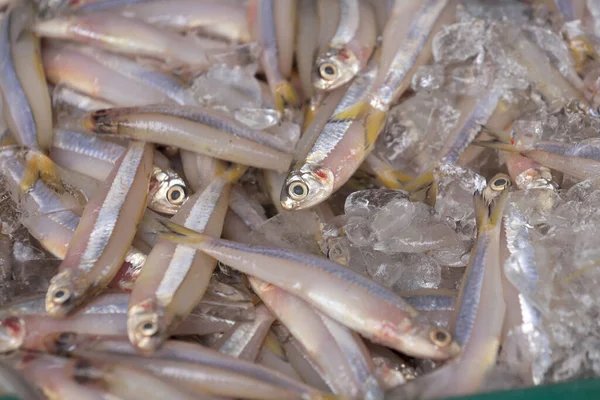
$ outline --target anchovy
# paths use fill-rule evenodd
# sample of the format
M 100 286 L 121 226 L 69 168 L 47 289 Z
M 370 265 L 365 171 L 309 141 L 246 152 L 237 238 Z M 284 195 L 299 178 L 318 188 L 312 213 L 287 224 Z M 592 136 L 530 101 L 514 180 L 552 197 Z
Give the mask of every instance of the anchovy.
M 46 307 L 48 312 L 55 316 L 63 316 L 72 312 L 87 300 L 91 296 L 103 289 L 117 273 L 119 267 L 123 261 L 135 234 L 137 224 L 142 217 L 145 206 L 152 165 L 152 147 L 143 143 L 132 141 L 127 150 L 116 164 L 100 190 L 95 195 L 87 205 L 57 275 L 52 278 L 48 291 Z

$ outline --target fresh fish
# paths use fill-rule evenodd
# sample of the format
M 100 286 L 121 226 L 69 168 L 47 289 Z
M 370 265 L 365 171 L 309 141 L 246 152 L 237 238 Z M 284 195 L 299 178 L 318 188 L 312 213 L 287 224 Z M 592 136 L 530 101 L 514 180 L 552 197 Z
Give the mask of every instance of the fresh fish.
M 77 334 L 102 335 L 127 338 L 127 312 L 130 295 L 123 293 L 102 293 L 77 312 L 69 317 L 60 319 L 54 318 L 41 310 L 45 300 L 40 296 L 11 305 L 9 308 L 0 311 L 0 330 L 1 334 L 0 347 L 2 352 L 10 351 L 21 348 L 35 350 L 46 350 L 53 351 L 64 339 L 64 332 L 73 332 Z M 188 317 L 172 332 L 181 335 L 206 334 L 227 331 L 236 321 L 214 317 L 203 312 L 201 305 L 192 311 Z
M 294 157 L 295 162 L 289 172 L 281 191 L 280 201 L 283 208 L 289 210 L 303 209 L 319 204 L 331 195 L 335 189 L 338 181 L 336 174 L 344 173 L 346 167 L 342 164 L 334 164 L 349 156 L 346 145 L 348 129 L 353 121 L 336 117 L 343 114 L 364 100 L 376 77 L 377 71 L 377 64 L 372 64 L 366 71 L 355 79 L 341 99 L 306 154 L 300 154 L 304 149 L 306 139 L 302 139 L 297 148 Z M 319 120 L 315 120 L 313 124 L 318 124 Z
M 3 104 L 8 125 L 18 144 L 34 149 L 39 149 L 46 151 L 52 140 L 52 116 L 50 99 L 41 65 L 39 42 L 27 29 L 33 18 L 33 10 L 31 4 L 26 2 L 12 9 L 2 20 L 0 28 L 0 54 L 3 61 L 0 67 L 0 86 L 4 100 Z
M 320 203 L 326 199 L 351 177 L 371 150 L 385 122 L 387 113 L 393 101 L 398 98 L 408 86 L 413 68 L 416 61 L 423 62 L 428 58 L 419 55 L 436 26 L 447 19 L 453 7 L 447 6 L 448 0 L 427 0 L 420 8 L 413 10 L 414 18 L 409 26 L 402 25 L 403 19 L 392 20 L 387 29 L 398 33 L 403 30 L 402 36 L 410 35 L 411 40 L 401 41 L 401 46 L 387 51 L 396 53 L 387 66 L 383 62 L 386 56 L 384 43 L 384 49 L 376 72 L 366 70 L 364 76 L 369 85 L 358 92 L 360 97 L 347 95 L 331 116 L 326 127 L 319 136 L 305 159 L 294 164 L 282 192 L 281 205 L 287 209 L 303 209 Z M 384 33 L 384 37 L 388 36 L 397 44 L 398 38 Z M 409 7 L 408 3 L 399 8 Z M 395 15 L 403 14 L 396 10 Z
M 27 176 L 26 161 L 20 156 L 18 151 L 4 150 L 0 155 L 0 168 L 15 202 L 23 204 L 24 217 L 20 221 L 28 230 L 31 235 L 49 252 L 60 259 L 64 259 L 66 255 L 68 246 L 72 239 L 80 220 L 79 215 L 74 212 L 73 198 L 69 194 L 60 196 L 53 191 L 41 181 L 36 182 L 32 188 L 23 195 L 21 190 L 23 178 Z M 130 247 L 126 255 L 125 260 L 110 285 L 124 290 L 130 290 L 146 259 L 146 255 L 134 247 Z
M 98 387 L 109 392 L 117 398 L 128 399 L 144 398 L 150 400 L 164 399 L 171 397 L 184 400 L 201 399 L 206 398 L 197 395 L 174 383 L 159 377 L 138 367 L 117 362 L 104 361 L 95 358 L 69 361 L 74 379 L 85 386 Z
M 45 46 L 43 52 L 44 67 L 48 76 L 48 80 L 55 85 L 65 84 L 76 90 L 94 97 L 98 97 L 120 106 L 136 106 L 163 103 L 194 104 L 195 100 L 185 84 L 169 75 L 145 65 L 141 65 L 124 57 L 113 54 L 89 47 L 51 44 Z
M 216 260 L 191 248 L 160 240 L 148 255 L 145 265 L 131 294 L 127 327 L 131 342 L 141 350 L 151 352 L 157 349 L 166 339 L 175 326 L 200 302 L 208 286 L 211 275 L 216 265 Z M 201 192 L 196 192 L 173 218 L 173 222 L 182 224 L 188 228 L 216 236 L 220 236 L 231 189 L 231 180 L 240 176 L 235 171 L 226 176 L 219 176 Z
M 312 70 L 318 47 L 319 22 L 316 10 L 317 6 L 317 0 L 298 0 L 298 22 L 296 28 L 296 41 L 295 54 L 298 72 L 302 86 L 303 100 L 307 101 L 312 98 L 315 91 L 312 82 Z
M 321 376 L 336 394 L 349 398 L 367 398 L 372 399 L 383 398 L 383 393 L 376 380 L 371 373 L 373 368 L 369 368 L 364 357 L 359 356 L 352 359 L 347 358 L 347 354 L 355 354 L 357 349 L 342 349 L 338 341 L 338 336 L 344 336 L 343 343 L 351 347 L 358 347 L 357 342 L 352 343 L 354 339 L 346 328 L 327 317 L 323 317 L 306 302 L 272 285 L 255 278 L 250 278 L 252 287 L 278 318 L 290 331 L 293 336 L 301 343 L 311 357 Z M 362 371 L 356 376 L 353 367 L 360 368 L 364 366 L 366 373 Z
M 178 35 L 176 33 L 163 30 L 145 22 L 112 14 L 98 12 L 89 14 L 55 18 L 36 22 L 33 26 L 33 31 L 40 37 L 74 41 L 85 44 L 91 44 L 107 50 L 132 56 L 146 57 L 162 61 L 172 68 L 184 68 L 198 70 L 207 69 L 210 65 L 213 57 L 209 54 L 191 38 Z
M 131 139 L 146 140 L 159 144 L 175 146 L 186 150 L 219 158 L 228 161 L 259 168 L 283 170 L 288 168 L 291 155 L 259 142 L 279 139 L 263 132 L 252 130 L 225 119 L 209 110 L 201 108 L 189 107 L 174 108 L 161 106 L 150 106 L 138 108 L 121 108 L 102 110 L 91 113 L 85 118 L 84 126 L 95 132 L 105 134 L 114 134 Z
M 498 174 L 490 180 L 486 188 L 474 195 L 477 223 L 477 236 L 460 288 L 453 326 L 454 336 L 462 348 L 462 353 L 455 359 L 435 371 L 416 380 L 412 384 L 399 387 L 397 395 L 415 389 L 419 390 L 419 398 L 435 398 L 466 395 L 477 391 L 487 373 L 495 366 L 506 308 L 503 297 L 502 282 L 502 269 L 500 263 L 500 233 L 504 207 L 511 183 L 509 177 L 503 174 Z M 387 394 L 392 397 L 393 392 Z
M 297 0 L 278 0 L 273 2 L 274 16 L 275 32 L 278 54 L 278 62 L 281 73 L 285 79 L 289 79 L 291 74 L 294 54 L 294 47 L 297 18 Z
M 593 138 L 583 140 L 577 143 L 570 143 L 540 140 L 535 135 L 526 133 L 513 138 L 511 134 L 496 131 L 492 132 L 488 131 L 494 138 L 490 140 L 479 140 L 474 143 L 478 145 L 521 154 L 541 165 L 562 172 L 580 179 L 586 179 L 596 177 L 600 166 L 600 140 Z
M 279 63 L 279 50 L 276 37 L 275 4 L 274 0 L 250 0 L 248 7 L 248 11 L 249 25 L 254 37 L 258 42 L 262 50 L 261 55 L 261 64 L 264 71 L 275 102 L 275 108 L 279 114 L 283 113 L 285 108 L 299 106 L 299 101 L 297 95 L 292 85 L 284 78 Z
M 236 43 L 247 43 L 251 41 L 251 37 L 246 16 L 247 12 L 244 0 L 207 1 L 181 0 L 135 1 L 125 0 L 116 5 L 118 12 L 127 17 L 140 19 L 152 24 L 181 31 L 193 31 L 209 37 Z M 111 0 L 91 4 L 96 11 L 103 4 L 117 3 Z M 81 11 L 86 11 L 89 7 L 82 7 Z
M 256 308 L 256 317 L 253 321 L 247 322 L 239 322 L 228 332 L 211 347 L 223 354 L 232 356 L 242 360 L 255 361 L 272 324 L 275 320 L 275 316 L 272 315 L 263 303 Z
M 248 245 L 215 238 L 194 232 L 165 220 L 160 222 L 175 233 L 160 233 L 159 237 L 188 245 L 204 252 L 225 264 L 243 272 L 277 286 L 301 298 L 328 316 L 368 338 L 414 356 L 438 359 L 446 359 L 457 355 L 461 351 L 449 333 L 442 329 L 431 326 L 428 322 L 420 321 L 417 312 L 394 293 L 357 273 L 324 258 L 290 250 Z
M 63 316 L 72 312 L 96 293 L 102 290 L 116 274 L 125 257 L 135 234 L 137 224 L 142 217 L 146 202 L 152 165 L 153 152 L 151 146 L 140 142 L 132 141 L 128 149 L 115 165 L 109 176 L 87 205 L 57 275 L 52 278 L 47 295 L 46 309 L 52 316 Z
M 126 151 L 126 147 L 96 137 L 58 128 L 55 132 L 53 144 L 50 150 L 50 157 L 59 165 L 64 168 L 82 173 L 98 181 L 104 181 L 108 176 L 121 155 Z M 148 200 L 148 207 L 154 211 L 172 215 L 176 213 L 187 200 L 189 196 L 189 191 L 184 180 L 177 172 L 170 168 L 168 160 L 159 153 L 155 152 L 154 160 L 155 164 L 150 180 Z
M 227 163 L 224 161 L 205 155 L 182 150 L 180 154 L 184 174 L 187 179 L 188 183 L 194 192 L 202 191 L 214 178 L 218 173 L 218 171 L 225 171 Z
M 185 361 L 231 371 L 246 376 L 294 391 L 303 398 L 318 398 L 318 391 L 306 385 L 289 378 L 277 371 L 268 369 L 257 364 L 223 354 L 206 347 L 183 341 L 169 340 L 151 356 L 155 358 L 176 361 Z M 83 350 L 128 355 L 136 355 L 138 350 L 127 341 L 105 338 L 92 337 L 85 335 L 70 335 L 67 341 L 62 344 L 64 350 L 72 351 Z
M 114 104 L 99 98 L 91 96 L 73 89 L 64 84 L 59 84 L 54 87 L 52 94 L 53 105 L 57 110 L 61 110 L 65 108 L 85 111 L 89 112 L 101 109 L 113 107 Z M 60 112 L 57 118 L 57 125 L 61 128 L 62 122 Z
M 75 350 L 71 352 L 77 357 L 114 363 L 127 367 L 141 368 L 183 389 L 198 393 L 205 393 L 220 396 L 248 399 L 302 399 L 303 397 L 292 390 L 234 372 L 230 370 L 184 361 L 175 361 L 163 359 L 153 359 L 150 363 L 146 357 L 132 356 L 123 356 L 114 354 Z M 324 398 L 316 393 L 315 399 Z
M 343 0 L 336 3 L 339 7 L 339 19 L 336 31 L 334 35 L 316 58 L 313 69 L 312 78 L 314 87 L 320 90 L 332 90 L 338 88 L 347 83 L 357 75 L 361 70 L 365 68 L 375 46 L 376 38 L 376 26 L 375 17 L 372 7 L 365 2 L 357 0 Z M 321 21 L 321 25 L 331 23 L 331 21 Z

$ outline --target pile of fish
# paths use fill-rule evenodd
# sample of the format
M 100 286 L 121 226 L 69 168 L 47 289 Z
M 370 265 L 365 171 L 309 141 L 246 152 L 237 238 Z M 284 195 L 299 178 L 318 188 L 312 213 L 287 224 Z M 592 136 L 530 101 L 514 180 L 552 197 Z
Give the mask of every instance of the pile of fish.
M 593 0 L 77 0 L 0 0 L 0 85 L 3 114 L 0 123 L 0 392 L 24 399 L 380 399 L 441 398 L 600 376 L 599 300 L 595 294 L 600 278 L 600 2 Z

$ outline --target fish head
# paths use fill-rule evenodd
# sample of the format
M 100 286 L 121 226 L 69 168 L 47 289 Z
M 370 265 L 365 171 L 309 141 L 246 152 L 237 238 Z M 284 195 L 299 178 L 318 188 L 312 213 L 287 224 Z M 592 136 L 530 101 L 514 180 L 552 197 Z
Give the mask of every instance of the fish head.
M 127 325 L 127 329 L 130 342 L 137 348 L 142 351 L 148 353 L 154 352 L 166 339 L 168 334 L 164 316 L 165 312 L 164 308 L 160 306 L 153 300 L 148 300 L 131 307 L 128 313 Z
M 51 279 L 45 302 L 46 310 L 48 314 L 54 317 L 63 317 L 75 311 L 80 305 L 84 303 L 85 299 L 83 295 L 89 287 L 86 280 L 82 278 L 72 269 L 67 269 L 60 272 Z
M 189 191 L 184 180 L 176 171 L 169 169 L 164 170 L 159 168 L 155 168 L 151 177 L 149 189 L 148 203 L 148 207 L 154 211 L 170 215 L 174 215 L 181 207 L 189 197 Z
M 8 316 L 0 321 L 0 353 L 5 353 L 19 349 L 23 343 L 26 333 L 24 320 L 15 316 Z
M 431 325 L 428 321 L 423 321 L 423 324 L 415 323 L 409 335 L 403 335 L 402 341 L 403 345 L 400 350 L 409 355 L 421 358 L 427 358 L 435 360 L 444 360 L 456 357 L 460 354 L 461 350 L 460 346 L 453 338 L 449 331 L 441 327 Z
M 334 179 L 333 173 L 328 169 L 317 166 L 315 167 L 304 167 L 299 170 L 290 172 L 284 183 L 280 197 L 282 207 L 287 210 L 299 210 L 308 208 L 319 204 L 330 196 L 333 193 Z
M 82 124 L 84 128 L 88 130 L 93 132 L 110 133 L 118 133 L 118 126 L 112 117 L 111 110 L 109 109 L 100 109 L 92 112 L 83 117 Z
M 356 55 L 351 51 L 345 48 L 331 49 L 316 59 L 312 75 L 313 86 L 319 90 L 328 91 L 338 88 L 347 83 L 356 76 L 360 70 L 360 64 Z

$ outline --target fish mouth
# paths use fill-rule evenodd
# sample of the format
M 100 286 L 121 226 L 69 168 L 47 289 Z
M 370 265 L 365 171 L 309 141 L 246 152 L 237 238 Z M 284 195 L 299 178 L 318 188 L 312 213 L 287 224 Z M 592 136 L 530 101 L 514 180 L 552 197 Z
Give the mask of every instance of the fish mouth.
M 333 175 L 331 171 L 323 168 L 315 168 L 311 170 L 304 172 L 291 173 L 286 180 L 281 193 L 280 199 L 282 207 L 287 210 L 303 210 L 318 205 L 329 197 L 333 191 Z
M 25 327 L 25 323 L 23 319 L 14 316 L 10 316 L 3 319 L 0 323 L 0 353 L 5 353 L 19 349 L 23 344 L 26 332 Z

